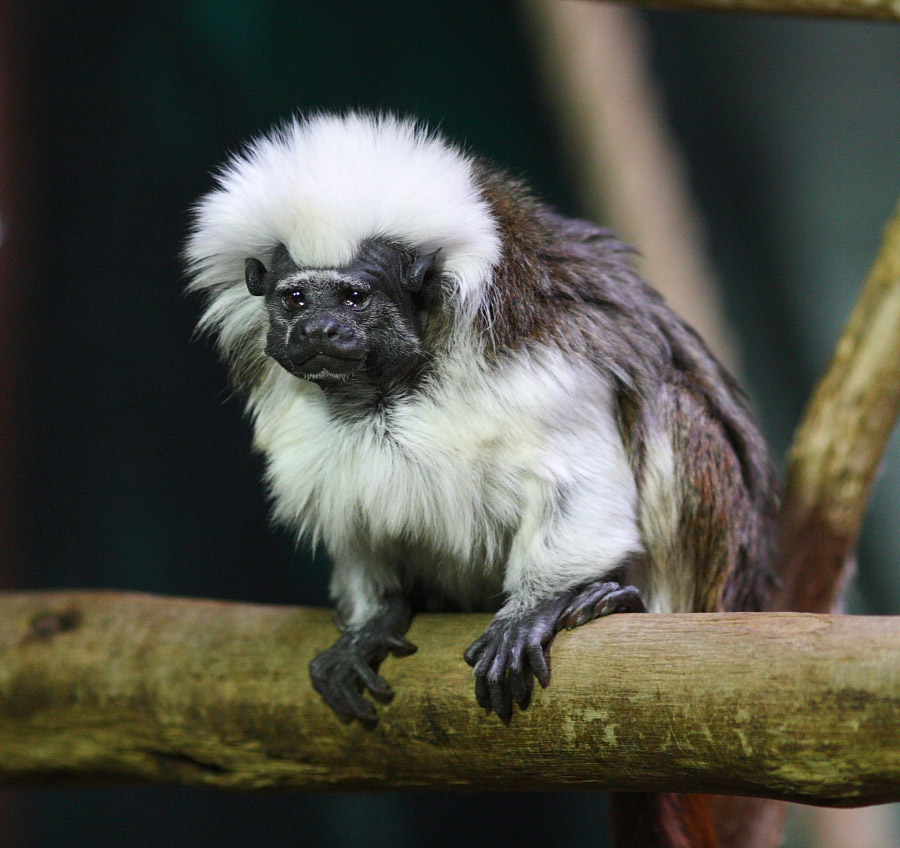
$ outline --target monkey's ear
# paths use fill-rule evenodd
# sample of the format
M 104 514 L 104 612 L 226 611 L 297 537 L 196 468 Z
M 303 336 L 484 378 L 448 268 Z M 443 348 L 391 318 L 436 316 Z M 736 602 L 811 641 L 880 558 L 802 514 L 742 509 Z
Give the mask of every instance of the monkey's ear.
M 252 296 L 262 296 L 265 292 L 265 279 L 267 272 L 263 264 L 258 260 L 254 258 L 247 258 L 245 261 L 245 279 L 248 290 Z
M 413 261 L 409 269 L 409 275 L 407 281 L 407 288 L 414 293 L 418 292 L 432 282 L 436 273 L 436 261 L 440 248 L 431 253 L 416 257 Z

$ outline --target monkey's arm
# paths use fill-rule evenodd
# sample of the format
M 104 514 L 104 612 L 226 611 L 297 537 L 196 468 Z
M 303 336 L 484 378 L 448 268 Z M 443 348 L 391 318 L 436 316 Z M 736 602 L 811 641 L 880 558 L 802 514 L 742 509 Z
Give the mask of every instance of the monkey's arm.
M 371 560 L 348 548 L 335 553 L 335 565 L 332 582 L 332 593 L 338 602 L 337 620 L 342 634 L 334 645 L 315 657 L 309 665 L 313 685 L 330 707 L 345 721 L 357 720 L 368 728 L 377 725 L 376 709 L 362 694 L 365 689 L 378 701 L 389 702 L 395 694 L 387 682 L 377 674 L 377 668 L 389 653 L 402 657 L 414 653 L 417 647 L 404 637 L 411 620 L 411 609 L 408 599 L 395 583 L 395 575 L 381 563 Z
M 524 504 L 518 530 L 512 542 L 504 583 L 507 599 L 490 628 L 465 651 L 465 659 L 474 669 L 476 696 L 480 705 L 507 721 L 511 716 L 513 700 L 524 710 L 530 700 L 535 676 L 544 688 L 550 681 L 549 649 L 556 632 L 616 611 L 645 611 L 639 590 L 625 584 L 630 573 L 638 568 L 643 557 L 636 525 L 634 480 L 622 454 L 607 449 L 612 442 L 598 438 L 596 430 L 589 434 L 568 434 L 564 442 L 557 442 L 552 464 L 566 469 L 570 477 L 565 486 L 561 480 L 534 477 L 523 485 Z
M 496 713 L 501 720 L 508 721 L 511 717 L 513 700 L 522 709 L 528 708 L 533 690 L 533 677 L 537 678 L 542 687 L 546 688 L 550 681 L 550 648 L 553 638 L 558 631 L 575 627 L 602 616 L 617 612 L 647 612 L 639 591 L 635 586 L 623 585 L 612 579 L 601 579 L 580 587 L 563 590 L 550 597 L 535 603 L 533 607 L 502 618 L 498 616 L 485 633 L 466 649 L 464 659 L 474 668 L 476 695 L 479 705 Z

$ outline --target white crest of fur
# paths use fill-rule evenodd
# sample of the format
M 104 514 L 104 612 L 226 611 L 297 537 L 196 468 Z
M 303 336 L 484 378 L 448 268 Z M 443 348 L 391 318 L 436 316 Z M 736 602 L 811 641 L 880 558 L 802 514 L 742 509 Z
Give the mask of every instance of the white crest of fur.
M 350 262 L 363 240 L 384 236 L 426 253 L 440 247 L 443 278 L 463 308 L 478 309 L 501 251 L 496 226 L 476 184 L 470 158 L 414 121 L 393 116 L 350 113 L 343 115 L 323 114 L 295 120 L 255 141 L 231 159 L 218 175 L 218 186 L 199 202 L 186 252 L 194 289 L 211 295 L 200 328 L 217 330 L 224 351 L 263 331 L 265 318 L 261 301 L 247 293 L 244 280 L 244 259 L 254 256 L 264 262 L 279 243 L 284 244 L 295 262 L 311 268 L 337 267 Z

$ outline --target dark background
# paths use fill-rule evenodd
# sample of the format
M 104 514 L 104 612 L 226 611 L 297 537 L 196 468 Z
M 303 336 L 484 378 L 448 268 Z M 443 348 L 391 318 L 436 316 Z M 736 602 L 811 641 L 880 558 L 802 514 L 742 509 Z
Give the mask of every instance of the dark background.
M 468 2 L 120 2 L 19 2 L 0 8 L 0 48 L 5 71 L 4 221 L 0 425 L 4 448 L 2 585 L 7 588 L 107 587 L 240 600 L 313 605 L 326 603 L 327 563 L 312 561 L 285 533 L 270 528 L 247 423 L 208 341 L 191 339 L 200 304 L 186 297 L 179 257 L 191 203 L 211 186 L 210 171 L 243 140 L 299 108 L 383 107 L 414 113 L 530 181 L 539 193 L 569 214 L 578 214 L 551 110 L 537 97 L 536 66 L 514 2 Z M 900 40 L 895 26 L 648 12 L 654 65 L 705 216 L 730 318 L 740 330 L 747 383 L 779 456 L 851 306 L 900 190 Z M 596 794 L 236 796 L 170 788 L 16 790 L 0 794 L 0 844 L 13 846 L 316 845 L 605 844 L 605 799 Z M 859 579 L 850 597 L 854 611 L 900 613 L 900 580 L 892 554 L 900 548 L 900 456 L 893 445 L 861 547 Z

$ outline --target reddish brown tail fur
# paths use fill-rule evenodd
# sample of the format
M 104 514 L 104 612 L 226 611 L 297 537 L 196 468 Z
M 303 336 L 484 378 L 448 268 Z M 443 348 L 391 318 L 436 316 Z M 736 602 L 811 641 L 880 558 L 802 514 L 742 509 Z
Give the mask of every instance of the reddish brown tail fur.
M 614 793 L 611 799 L 612 829 L 616 848 L 718 848 L 708 796 L 683 794 Z

